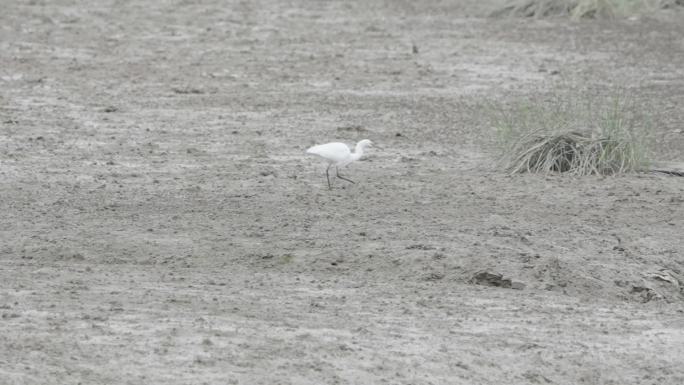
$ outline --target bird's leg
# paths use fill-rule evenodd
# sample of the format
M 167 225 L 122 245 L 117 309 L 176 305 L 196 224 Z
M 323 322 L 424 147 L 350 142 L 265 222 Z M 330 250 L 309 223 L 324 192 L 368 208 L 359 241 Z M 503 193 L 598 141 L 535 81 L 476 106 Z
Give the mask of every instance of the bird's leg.
M 328 186 L 331 191 L 332 188 L 331 183 L 329 177 L 329 172 L 328 174 L 329 169 L 331 166 L 332 165 L 328 165 L 328 167 L 326 169 L 326 176 L 328 184 Z
M 356 183 L 354 181 L 344 177 L 339 174 L 339 169 L 340 168 L 336 167 L 336 176 L 341 179 L 345 180 L 352 183 Z

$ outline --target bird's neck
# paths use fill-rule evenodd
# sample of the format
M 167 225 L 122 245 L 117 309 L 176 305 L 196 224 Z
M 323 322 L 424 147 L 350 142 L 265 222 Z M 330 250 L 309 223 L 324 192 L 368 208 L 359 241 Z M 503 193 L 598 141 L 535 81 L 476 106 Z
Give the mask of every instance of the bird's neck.
M 352 159 L 355 161 L 361 158 L 363 154 L 364 148 L 364 146 L 359 143 L 358 142 L 355 148 L 355 152 L 352 154 L 351 155 Z

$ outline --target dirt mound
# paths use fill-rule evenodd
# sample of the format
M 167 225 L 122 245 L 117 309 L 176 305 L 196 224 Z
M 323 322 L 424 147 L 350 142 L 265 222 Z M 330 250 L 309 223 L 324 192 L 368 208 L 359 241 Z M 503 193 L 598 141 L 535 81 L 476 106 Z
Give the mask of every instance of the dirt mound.
M 536 18 L 561 17 L 569 17 L 579 19 L 598 19 L 613 18 L 658 9 L 665 9 L 684 6 L 684 0 L 665 0 L 649 1 L 645 0 L 633 2 L 621 0 L 524 0 L 514 2 L 491 13 L 492 17 L 510 16 Z

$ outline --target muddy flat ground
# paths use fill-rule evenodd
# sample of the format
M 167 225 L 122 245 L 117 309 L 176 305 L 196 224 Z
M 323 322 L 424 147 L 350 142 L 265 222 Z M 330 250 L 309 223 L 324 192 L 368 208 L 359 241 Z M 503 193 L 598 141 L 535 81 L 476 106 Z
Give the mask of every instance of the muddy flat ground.
M 631 20 L 591 20 L 487 18 L 497 1 L 125 1 L 4 1 L 0 22 L 0 384 L 684 384 L 684 178 L 645 173 L 613 177 L 545 175 L 507 175 L 498 167 L 488 106 L 525 100 L 541 104 L 557 89 L 578 89 L 577 98 L 605 98 L 616 85 L 658 114 L 652 132 L 657 160 L 681 161 L 684 148 L 684 9 L 671 9 Z M 309 145 L 338 140 L 351 144 L 365 137 L 383 146 L 344 170 L 357 184 L 336 180 L 332 191 L 326 185 L 323 162 L 303 154 Z M 484 271 L 510 281 L 516 289 L 476 284 L 473 278 Z

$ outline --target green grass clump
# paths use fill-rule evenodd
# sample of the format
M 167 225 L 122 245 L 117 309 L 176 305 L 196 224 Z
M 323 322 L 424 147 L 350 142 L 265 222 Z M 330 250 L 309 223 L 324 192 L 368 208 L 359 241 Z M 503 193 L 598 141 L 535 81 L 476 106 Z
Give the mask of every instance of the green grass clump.
M 615 96 L 611 101 L 597 108 L 595 101 L 586 105 L 555 100 L 552 104 L 545 106 L 525 106 L 506 112 L 500 111 L 494 124 L 497 135 L 499 147 L 502 151 L 501 164 L 511 173 L 533 172 L 538 173 L 558 172 L 579 175 L 597 174 L 602 175 L 616 174 L 646 170 L 649 164 L 648 147 L 649 130 L 648 120 L 639 113 L 634 103 L 629 103 Z
M 506 6 L 490 14 L 495 17 L 504 16 L 531 17 L 535 18 L 554 17 L 569 17 L 574 19 L 593 18 L 606 18 L 625 17 L 655 10 L 684 5 L 684 0 L 515 0 Z

